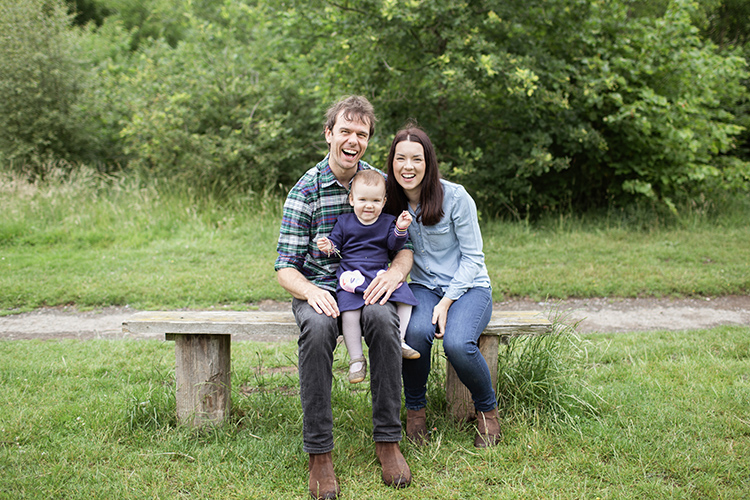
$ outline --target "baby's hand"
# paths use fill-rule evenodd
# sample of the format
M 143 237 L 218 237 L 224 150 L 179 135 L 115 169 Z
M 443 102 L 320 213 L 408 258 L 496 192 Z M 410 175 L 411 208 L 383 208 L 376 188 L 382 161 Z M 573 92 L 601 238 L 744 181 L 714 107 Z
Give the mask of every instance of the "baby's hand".
M 332 242 L 328 238 L 324 237 L 320 237 L 317 241 L 317 245 L 320 251 L 326 253 L 326 255 L 330 256 L 334 249 Z
M 397 220 L 397 226 L 399 230 L 404 231 L 409 227 L 412 222 L 412 218 L 408 211 L 403 211 L 399 216 Z

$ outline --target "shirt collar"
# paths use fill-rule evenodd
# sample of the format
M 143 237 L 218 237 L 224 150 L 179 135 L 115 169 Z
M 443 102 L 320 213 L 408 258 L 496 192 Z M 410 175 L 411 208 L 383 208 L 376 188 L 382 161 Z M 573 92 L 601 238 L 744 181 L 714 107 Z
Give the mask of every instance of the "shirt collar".
M 330 167 L 329 163 L 329 159 L 330 153 L 325 156 L 325 157 L 317 166 L 320 176 L 321 186 L 328 187 L 334 184 L 340 183 L 333 173 Z M 357 170 L 358 172 L 365 169 L 365 164 L 361 159 L 358 163 Z M 347 191 L 349 190 L 349 186 L 344 186 Z

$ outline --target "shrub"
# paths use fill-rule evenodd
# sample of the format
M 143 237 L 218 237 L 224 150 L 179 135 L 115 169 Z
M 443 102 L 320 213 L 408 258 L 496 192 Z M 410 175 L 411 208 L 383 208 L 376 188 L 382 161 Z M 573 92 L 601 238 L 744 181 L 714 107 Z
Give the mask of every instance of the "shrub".
M 14 164 L 17 170 L 24 170 L 33 175 L 38 175 L 39 166 L 50 160 L 72 160 L 84 149 L 82 137 L 78 134 L 79 118 L 75 115 L 74 107 L 79 95 L 81 73 L 76 61 L 76 33 L 70 29 L 70 17 L 59 0 L 1 0 L 0 5 L 0 161 Z

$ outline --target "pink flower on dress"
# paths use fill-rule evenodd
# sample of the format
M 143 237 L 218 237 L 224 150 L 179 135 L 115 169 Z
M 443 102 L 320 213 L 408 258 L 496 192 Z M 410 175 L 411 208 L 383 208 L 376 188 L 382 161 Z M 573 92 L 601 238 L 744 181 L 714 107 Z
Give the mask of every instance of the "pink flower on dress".
M 359 270 L 353 271 L 346 271 L 341 274 L 340 279 L 340 285 L 344 290 L 349 292 L 354 293 L 357 287 L 363 284 L 365 280 L 365 278 Z

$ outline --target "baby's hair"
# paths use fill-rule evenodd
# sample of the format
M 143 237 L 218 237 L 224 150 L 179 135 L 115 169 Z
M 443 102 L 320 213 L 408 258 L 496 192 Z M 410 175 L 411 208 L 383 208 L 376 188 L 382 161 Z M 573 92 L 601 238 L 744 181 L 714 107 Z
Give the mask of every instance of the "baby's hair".
M 351 190 L 353 190 L 356 183 L 361 182 L 367 185 L 372 186 L 376 186 L 381 184 L 385 189 L 385 178 L 382 173 L 376 170 L 372 169 L 365 169 L 356 173 L 351 182 Z

